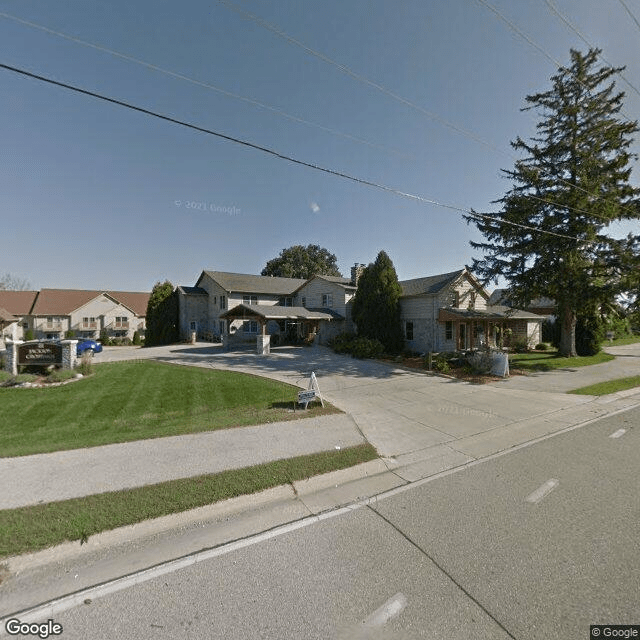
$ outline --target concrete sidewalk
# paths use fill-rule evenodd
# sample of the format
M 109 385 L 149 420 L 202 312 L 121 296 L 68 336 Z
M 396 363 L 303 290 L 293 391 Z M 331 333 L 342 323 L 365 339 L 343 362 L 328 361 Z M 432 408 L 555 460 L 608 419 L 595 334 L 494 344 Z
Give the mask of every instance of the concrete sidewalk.
M 204 353 L 177 357 L 155 355 L 172 362 L 207 367 L 233 368 L 305 386 L 311 369 L 316 371 L 323 396 L 347 413 L 324 417 L 141 441 L 46 454 L 0 459 L 0 509 L 60 500 L 248 466 L 279 459 L 368 442 L 374 445 L 387 467 L 405 481 L 425 477 L 554 432 L 640 404 L 640 389 L 603 398 L 507 388 L 501 384 L 477 385 L 400 369 L 382 363 L 355 360 L 320 349 L 288 350 L 267 358 L 248 353 L 227 354 L 216 358 L 207 347 Z
M 609 366 L 606 371 L 553 372 L 532 377 L 540 390 L 511 388 L 508 381 L 487 385 L 474 385 L 368 361 L 358 361 L 320 349 L 282 350 L 267 358 L 248 353 L 224 353 L 216 347 L 197 345 L 193 349 L 174 347 L 156 351 L 154 357 L 177 363 L 240 370 L 305 386 L 310 370 L 316 371 L 323 396 L 348 413 L 298 421 L 249 427 L 18 458 L 0 459 L 1 508 L 55 500 L 248 465 L 273 459 L 356 444 L 365 438 L 377 447 L 381 457 L 370 462 L 251 495 L 93 535 L 85 545 L 70 541 L 47 550 L 8 559 L 0 565 L 1 615 L 45 603 L 75 592 L 82 603 L 82 590 L 183 556 L 238 540 L 384 494 L 389 491 L 398 491 L 423 478 L 433 479 L 496 454 L 640 405 L 640 388 L 603 397 L 577 396 L 554 392 L 563 384 L 578 388 L 604 375 L 610 378 L 639 374 L 635 351 L 640 355 L 640 344 L 625 348 L 630 366 Z M 43 618 L 45 609 L 35 609 L 34 619 Z

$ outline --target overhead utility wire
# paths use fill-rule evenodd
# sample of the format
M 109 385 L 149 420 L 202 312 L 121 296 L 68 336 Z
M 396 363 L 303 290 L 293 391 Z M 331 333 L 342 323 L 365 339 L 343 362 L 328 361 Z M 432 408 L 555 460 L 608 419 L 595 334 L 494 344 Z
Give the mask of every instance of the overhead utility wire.
M 212 84 L 189 77 L 183 74 L 172 71 L 103 46 L 95 44 L 33 22 L 28 21 L 7 13 L 0 12 L 0 17 L 5 18 L 73 42 L 123 59 L 145 67 L 152 70 L 201 87 L 212 90 L 224 95 L 270 111 L 287 119 L 303 124 L 318 128 L 329 133 L 375 148 L 387 151 L 406 158 L 416 159 L 415 156 L 399 150 L 372 142 L 367 140 L 288 113 L 279 108 L 257 100 L 228 91 Z
M 568 27 L 591 49 L 597 48 L 561 13 L 551 0 L 545 0 L 546 4 L 553 13 Z M 640 92 L 626 77 L 621 71 L 617 72 L 620 77 L 634 92 L 640 96 Z M 598 57 L 607 65 L 612 68 L 615 66 L 611 63 L 600 53 Z
M 471 132 L 452 123 L 399 95 L 382 85 L 354 71 L 347 66 L 334 60 L 326 55 L 311 48 L 260 17 L 246 11 L 229 0 L 217 0 L 222 4 L 305 51 L 309 54 L 337 68 L 354 79 L 373 87 L 396 100 L 426 115 L 447 127 L 480 143 L 501 154 L 509 156 L 513 161 L 518 160 L 517 156 L 501 149 Z M 478 0 L 493 11 L 513 29 L 559 68 L 564 68 L 562 64 L 548 54 L 491 5 L 482 0 Z M 602 197 L 588 191 L 557 176 L 558 180 L 597 199 Z M 563 204 L 566 209 L 588 214 L 606 221 L 611 219 Z M 532 198 L 547 204 L 559 206 L 555 202 L 532 196 Z
M 344 73 L 359 81 L 426 115 L 444 126 L 470 138 L 481 144 L 501 153 L 504 152 L 490 142 L 483 139 L 472 132 L 463 128 L 416 104 L 403 97 L 384 86 L 358 73 L 347 66 L 334 60 L 322 53 L 309 47 L 302 42 L 294 38 L 277 27 L 257 16 L 246 11 L 228 0 L 217 0 L 222 4 L 239 14 L 263 27 L 320 60 L 337 68 Z
M 544 50 L 532 40 L 513 23 L 509 20 L 491 4 L 485 0 L 476 0 L 481 4 L 492 11 L 496 15 L 516 33 L 519 35 L 532 46 L 543 54 L 549 60 L 558 66 L 558 68 L 568 71 L 568 69 Z M 602 197 L 557 176 L 559 181 L 586 194 L 599 200 L 603 198 Z M 636 212 L 626 206 L 620 205 L 624 209 L 631 212 L 635 217 Z M 609 221 L 611 219 L 591 213 L 589 214 L 593 216 L 605 220 Z M 579 82 L 586 90 L 590 94 L 591 92 L 588 86 L 581 82 Z M 621 112 L 627 119 L 632 120 L 630 116 L 621 110 Z M 543 201 L 553 205 L 555 203 L 544 200 Z
M 231 136 L 202 127 L 134 105 L 129 103 L 39 75 L 8 65 L 0 63 L 0 68 L 43 82 L 129 109 L 203 133 L 207 134 L 254 149 L 294 164 L 339 177 L 419 202 L 457 211 L 479 219 L 483 219 L 495 224 L 503 224 L 579 242 L 584 242 L 580 238 L 544 230 L 539 228 L 504 220 L 496 220 L 494 215 L 484 214 L 465 208 L 440 202 L 365 179 L 356 177 L 346 173 L 294 158 L 271 149 Z
M 635 23 L 640 30 L 640 23 L 636 17 L 632 12 L 624 1 L 625 0 L 619 0 L 620 3 L 625 9 L 629 15 Z
M 280 109 L 267 104 L 220 88 L 216 86 L 158 66 L 111 49 L 78 38 L 20 18 L 0 11 L 0 16 L 15 21 L 19 23 L 68 40 L 78 44 L 92 48 L 140 65 L 150 69 L 193 84 L 216 91 L 226 96 L 241 100 L 250 104 L 267 109 L 288 119 L 315 127 L 333 134 L 376 148 L 394 153 L 402 157 L 416 158 L 410 154 L 366 140 L 287 113 Z M 509 156 L 514 160 L 519 159 L 515 155 L 494 147 L 497 152 Z M 529 197 L 543 203 L 555 205 L 556 203 L 534 196 Z M 564 205 L 565 208 L 579 212 L 590 214 L 587 211 Z M 586 193 L 590 193 L 580 187 L 572 185 Z M 472 136 L 473 140 L 478 140 L 477 136 Z M 462 134 L 465 130 L 458 129 Z M 566 182 L 561 178 L 557 178 L 561 181 Z

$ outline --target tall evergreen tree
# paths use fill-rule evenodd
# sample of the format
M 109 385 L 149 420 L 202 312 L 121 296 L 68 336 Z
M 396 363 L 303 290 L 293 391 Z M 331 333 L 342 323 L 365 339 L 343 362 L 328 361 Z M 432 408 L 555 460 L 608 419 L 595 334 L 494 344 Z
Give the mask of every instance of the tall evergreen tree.
M 398 353 L 404 345 L 404 339 L 400 315 L 400 305 L 399 300 L 402 294 L 395 269 L 390 258 L 384 251 L 380 251 L 374 263 L 368 265 L 363 271 L 358 281 L 358 287 L 353 301 L 352 312 L 352 317 L 357 327 L 358 335 L 379 340 L 384 346 L 386 351 L 390 353 Z
M 566 356 L 576 356 L 575 337 L 576 319 L 615 295 L 615 278 L 611 259 L 613 240 L 604 233 L 612 221 L 640 217 L 639 190 L 630 185 L 630 162 L 637 158 L 629 150 L 638 123 L 619 118 L 624 93 L 615 93 L 612 76 L 622 69 L 596 66 L 600 50 L 592 49 L 585 54 L 571 49 L 571 66 L 560 68 L 552 78 L 552 88 L 545 92 L 527 96 L 528 109 L 536 109 L 540 117 L 537 127 L 538 135 L 527 142 L 518 137 L 512 147 L 527 156 L 515 162 L 515 169 L 502 171 L 514 184 L 500 201 L 503 210 L 483 217 L 467 216 L 485 236 L 486 242 L 471 242 L 472 246 L 485 252 L 484 259 L 472 261 L 474 271 L 489 281 L 502 276 L 509 282 L 510 298 L 519 306 L 525 306 L 535 297 L 546 296 L 555 300 L 561 328 L 560 353 Z
M 154 285 L 148 302 L 146 318 L 145 346 L 151 346 L 174 343 L 179 339 L 178 322 L 178 299 L 171 282 L 166 280 L 163 284 L 159 282 Z

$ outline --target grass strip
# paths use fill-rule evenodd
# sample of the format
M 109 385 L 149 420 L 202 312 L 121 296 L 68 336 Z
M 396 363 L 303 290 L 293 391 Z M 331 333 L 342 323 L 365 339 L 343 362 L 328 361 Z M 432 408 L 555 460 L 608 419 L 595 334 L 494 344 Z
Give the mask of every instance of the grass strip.
M 631 336 L 626 336 L 621 338 L 617 338 L 612 341 L 605 341 L 602 346 L 604 347 L 609 346 L 618 346 L 631 344 L 635 344 L 640 342 L 640 335 L 633 335 Z
M 307 411 L 294 410 L 299 388 L 278 381 L 242 373 L 148 361 L 94 364 L 95 374 L 62 386 L 24 389 L 0 388 L 0 457 L 10 457 L 97 446 L 101 445 L 298 419 L 340 412 L 327 402 L 324 409 L 314 402 Z
M 36 551 L 67 541 L 86 541 L 89 536 L 108 530 L 211 504 L 241 495 L 254 493 L 270 488 L 356 465 L 377 458 L 377 451 L 369 443 L 353 447 L 317 453 L 224 472 L 165 482 L 136 488 L 14 509 L 0 510 L 0 558 Z
M 558 356 L 556 352 L 546 353 L 537 353 L 515 354 L 509 358 L 510 366 L 512 368 L 535 371 L 547 371 L 555 369 L 574 368 L 598 364 L 610 361 L 616 358 L 608 353 L 601 352 L 593 356 L 576 357 L 570 358 Z
M 633 388 L 640 386 L 640 376 L 632 376 L 598 383 L 569 391 L 567 393 L 583 395 L 606 395 Z

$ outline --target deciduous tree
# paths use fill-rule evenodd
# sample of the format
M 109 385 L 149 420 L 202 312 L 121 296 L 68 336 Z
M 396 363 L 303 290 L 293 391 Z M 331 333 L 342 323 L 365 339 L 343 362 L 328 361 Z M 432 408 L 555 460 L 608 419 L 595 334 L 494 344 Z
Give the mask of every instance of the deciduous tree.
M 268 261 L 260 275 L 308 279 L 314 275 L 341 276 L 337 264 L 336 256 L 318 245 L 311 244 L 306 246 L 296 245 L 282 250 L 277 258 Z

